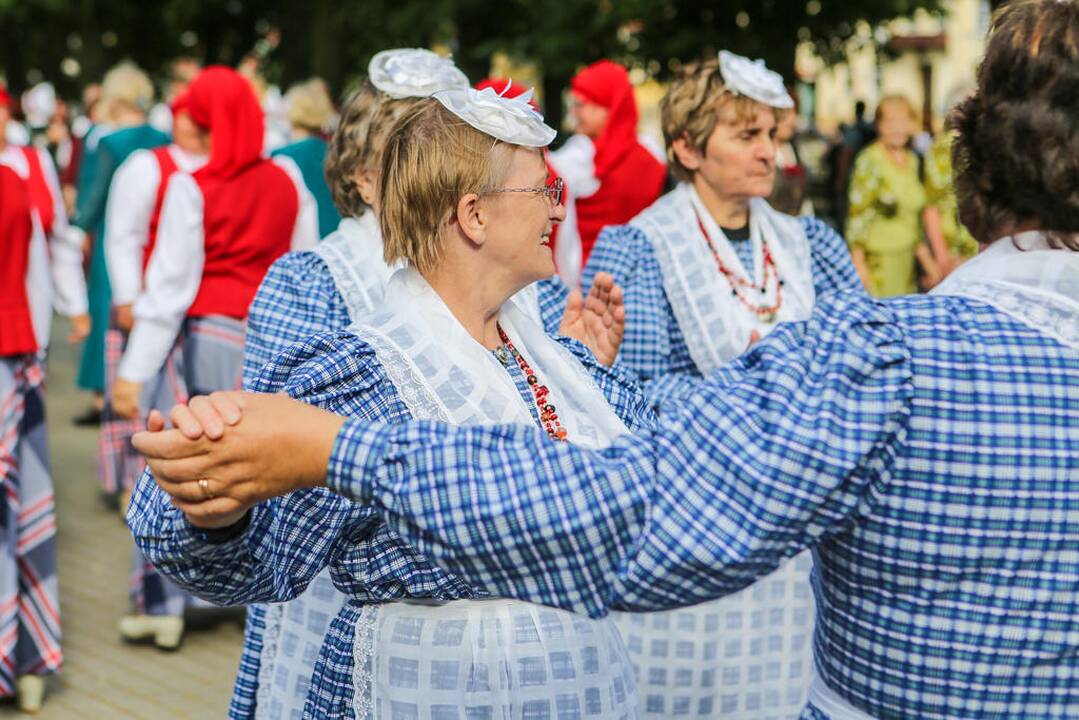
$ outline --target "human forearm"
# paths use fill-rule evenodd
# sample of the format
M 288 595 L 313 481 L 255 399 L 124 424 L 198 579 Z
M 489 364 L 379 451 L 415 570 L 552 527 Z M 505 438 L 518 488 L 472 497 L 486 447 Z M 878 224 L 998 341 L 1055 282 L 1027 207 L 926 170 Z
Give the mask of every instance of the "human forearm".
M 389 426 L 367 425 L 350 420 L 341 427 L 327 471 L 327 487 L 360 503 L 373 506 L 403 538 L 441 566 L 489 592 L 597 616 L 602 615 L 616 602 L 618 571 L 645 527 L 651 482 L 643 461 L 650 448 L 646 438 L 626 438 L 602 453 L 552 441 L 530 427 L 465 428 L 429 423 Z

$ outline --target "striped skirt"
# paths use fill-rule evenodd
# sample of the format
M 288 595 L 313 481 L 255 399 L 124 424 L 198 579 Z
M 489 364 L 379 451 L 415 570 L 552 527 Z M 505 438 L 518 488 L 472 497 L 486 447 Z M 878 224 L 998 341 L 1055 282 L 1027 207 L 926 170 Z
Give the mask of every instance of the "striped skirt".
M 143 459 L 134 449 L 131 443 L 132 435 L 144 428 L 145 416 L 135 420 L 117 416 L 112 410 L 111 395 L 117 376 L 117 369 L 127 343 L 128 333 L 118 328 L 112 315 L 105 336 L 105 404 L 103 409 L 98 448 L 98 474 L 104 494 L 113 495 L 123 490 L 131 491 L 146 465 Z M 144 388 L 140 404 L 143 408 L 168 410 L 174 404 L 186 401 L 187 395 L 182 376 L 181 342 L 177 342 L 160 373 Z
M 45 675 L 58 671 L 62 664 L 58 585 L 56 571 L 54 498 L 46 437 L 43 366 L 34 355 L 0 358 L 0 472 L 3 478 L 3 501 L 0 505 L 0 541 L 3 545 L 0 555 L 0 697 L 13 696 L 17 677 L 24 675 Z
M 144 387 L 140 403 L 146 415 L 155 408 L 167 415 L 173 405 L 186 401 L 188 396 L 241 388 L 245 325 L 242 321 L 219 316 L 188 319 L 169 361 L 155 379 Z M 133 603 L 137 613 L 153 615 L 182 615 L 186 607 L 205 607 L 209 604 L 185 592 L 162 575 L 135 548 L 130 585 Z

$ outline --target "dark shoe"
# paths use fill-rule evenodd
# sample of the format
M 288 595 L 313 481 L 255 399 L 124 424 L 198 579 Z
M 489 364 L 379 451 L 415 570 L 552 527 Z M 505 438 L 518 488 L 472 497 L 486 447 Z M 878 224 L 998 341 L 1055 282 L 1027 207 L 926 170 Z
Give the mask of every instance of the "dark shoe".
M 102 410 L 90 406 L 83 414 L 77 416 L 72 419 L 73 424 L 80 427 L 88 427 L 100 425 L 102 418 Z

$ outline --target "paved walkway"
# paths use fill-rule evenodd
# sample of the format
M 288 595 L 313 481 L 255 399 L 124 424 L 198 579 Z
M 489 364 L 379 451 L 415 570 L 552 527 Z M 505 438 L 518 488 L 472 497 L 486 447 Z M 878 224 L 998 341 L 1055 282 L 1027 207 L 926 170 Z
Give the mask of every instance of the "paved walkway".
M 73 390 L 76 353 L 58 336 L 53 342 L 48 378 L 48 423 L 57 500 L 59 573 L 65 666 L 63 672 L 50 680 L 43 710 L 36 717 L 46 720 L 87 720 L 131 718 L 146 720 L 190 718 L 201 720 L 225 717 L 242 641 L 239 623 L 229 622 L 210 630 L 189 632 L 180 651 L 166 654 L 150 646 L 123 645 L 114 626 L 128 608 L 127 579 L 130 562 L 131 537 L 117 512 L 106 509 L 99 499 L 95 465 L 96 429 L 75 428 L 69 420 L 84 409 L 85 396 Z M 0 719 L 20 716 L 11 702 L 0 705 Z

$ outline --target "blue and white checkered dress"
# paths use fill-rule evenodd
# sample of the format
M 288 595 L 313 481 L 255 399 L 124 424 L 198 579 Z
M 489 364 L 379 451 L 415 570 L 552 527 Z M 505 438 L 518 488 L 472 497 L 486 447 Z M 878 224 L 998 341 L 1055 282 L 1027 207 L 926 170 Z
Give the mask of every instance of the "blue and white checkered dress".
M 316 250 L 286 254 L 272 265 L 249 310 L 244 361 L 244 376 L 247 389 L 265 392 L 287 390 L 284 384 L 289 375 L 284 372 L 259 373 L 275 356 L 318 333 L 343 330 L 353 322 L 348 303 L 341 293 L 327 264 Z M 257 697 L 268 698 L 272 707 L 264 711 L 271 717 L 275 716 L 274 694 L 280 692 L 297 692 L 297 687 L 276 687 L 269 692 L 258 690 L 265 629 L 266 607 L 257 602 L 249 607 L 245 631 L 245 641 L 229 713 L 231 720 L 254 718 Z M 557 332 L 567 294 L 564 286 L 556 277 L 537 284 L 539 309 L 544 326 L 552 333 Z M 407 566 L 408 551 L 387 552 L 386 583 L 389 589 L 369 597 L 381 599 L 397 598 L 406 586 L 420 598 L 439 590 L 439 583 L 433 580 L 416 581 L 410 586 L 393 581 L 393 571 Z M 307 612 L 301 603 L 292 603 L 284 612 L 306 614 L 302 621 L 311 636 L 324 634 L 330 618 Z M 334 594 L 333 588 L 323 575 L 311 580 L 310 593 Z M 371 417 L 395 419 L 399 401 L 391 411 L 385 403 L 375 403 Z M 303 642 L 293 638 L 296 653 L 308 652 Z M 304 679 L 290 678 L 303 691 Z M 621 391 L 628 403 L 632 396 L 626 388 Z M 382 540 L 377 536 L 370 541 L 377 548 Z M 323 244 L 340 241 L 330 237 Z M 617 387 L 629 388 L 628 380 Z M 463 592 L 455 584 L 454 593 Z M 445 597 L 460 597 L 449 592 Z
M 673 612 L 614 616 L 637 668 L 645 718 L 661 720 L 672 716 L 701 719 L 720 716 L 732 720 L 790 720 L 802 709 L 810 680 L 813 601 L 808 579 L 811 560 L 807 553 L 785 564 L 755 587 L 716 602 Z M 643 224 L 605 228 L 584 272 L 586 285 L 602 270 L 611 273 L 624 287 L 627 316 L 626 337 L 618 360 L 638 375 L 653 405 L 676 413 L 683 399 L 703 377 L 692 356 L 678 318 L 689 315 L 682 307 L 676 315 L 664 281 L 663 267 Z M 862 290 L 844 240 L 819 219 L 799 218 L 807 242 L 813 293 L 818 298 L 842 290 Z M 754 267 L 753 242 L 748 238 L 727 240 L 742 264 L 751 274 Z M 718 691 L 723 683 L 741 688 L 740 693 Z M 675 211 L 663 208 L 665 216 Z
M 686 342 L 664 290 L 663 275 L 651 243 L 641 230 L 632 225 L 605 227 L 592 251 L 582 276 L 582 287 L 589 288 L 597 272 L 609 272 L 623 289 L 627 316 L 626 332 L 618 361 L 639 376 L 643 387 L 653 403 L 659 407 L 690 391 L 701 376 L 690 355 Z M 811 250 L 813 284 L 818 299 L 833 292 L 860 289 L 862 285 L 852 264 L 846 243 L 835 231 L 817 218 L 801 218 Z M 730 243 L 746 268 L 753 268 L 752 243 L 749 239 Z
M 785 324 L 693 391 L 681 411 L 664 416 L 658 430 L 638 434 L 599 452 L 547 441 L 543 434 L 526 427 L 452 427 L 431 422 L 389 426 L 348 420 L 339 435 L 327 474 L 329 487 L 374 509 L 423 554 L 490 592 L 599 616 L 611 609 L 650 610 L 693 604 L 742 589 L 806 547 L 814 548 L 817 621 L 814 642 L 816 668 L 826 686 L 852 706 L 877 718 L 1079 718 L 1079 352 L 977 300 L 937 295 L 878 300 L 846 292 L 821 301 L 809 321 Z M 828 717 L 810 703 L 803 718 Z M 544 482 L 556 474 L 568 482 Z

